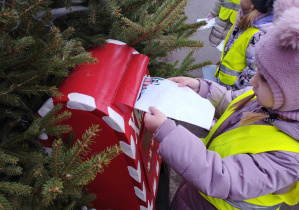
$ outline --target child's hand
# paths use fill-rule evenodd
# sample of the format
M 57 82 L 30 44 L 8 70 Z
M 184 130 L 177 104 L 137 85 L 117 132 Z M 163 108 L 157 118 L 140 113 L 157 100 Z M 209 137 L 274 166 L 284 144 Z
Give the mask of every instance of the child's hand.
M 149 109 L 151 113 L 146 113 L 144 118 L 145 126 L 153 135 L 154 133 L 159 126 L 162 125 L 163 122 L 167 120 L 167 117 L 159 110 L 155 107 L 151 106 Z
M 212 13 L 209 13 L 206 18 L 209 20 L 215 17 Z
M 193 90 L 198 93 L 200 88 L 200 81 L 196 79 L 188 77 L 175 77 L 171 78 L 168 78 L 168 80 L 170 80 L 179 84 L 177 85 L 180 87 L 187 86 L 189 87 Z

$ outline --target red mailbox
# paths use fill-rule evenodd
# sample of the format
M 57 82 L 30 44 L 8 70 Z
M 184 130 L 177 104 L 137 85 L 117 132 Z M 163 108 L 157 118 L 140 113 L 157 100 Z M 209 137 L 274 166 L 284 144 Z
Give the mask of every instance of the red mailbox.
M 117 144 L 124 148 L 124 152 L 112 161 L 110 165 L 105 169 L 104 173 L 98 175 L 92 183 L 88 185 L 91 192 L 97 195 L 93 208 L 100 209 L 126 209 L 135 210 L 155 209 L 155 201 L 157 190 L 161 161 L 161 157 L 157 154 L 158 144 L 154 139 L 152 135 L 146 129 L 143 122 L 144 112 L 134 109 L 134 105 L 138 95 L 140 87 L 144 77 L 148 75 L 147 65 L 149 60 L 147 56 L 140 54 L 135 50 L 124 43 L 116 40 L 107 40 L 108 43 L 103 47 L 91 50 L 92 56 L 98 58 L 98 62 L 94 64 L 82 65 L 76 67 L 58 89 L 63 93 L 63 97 L 59 98 L 49 98 L 38 112 L 42 117 L 58 103 L 64 104 L 62 109 L 72 111 L 72 116 L 66 123 L 72 126 L 79 138 L 92 124 L 100 124 L 101 131 L 93 144 L 91 153 L 99 153 L 108 147 Z M 41 136 L 44 147 L 50 147 L 52 141 L 45 135 Z

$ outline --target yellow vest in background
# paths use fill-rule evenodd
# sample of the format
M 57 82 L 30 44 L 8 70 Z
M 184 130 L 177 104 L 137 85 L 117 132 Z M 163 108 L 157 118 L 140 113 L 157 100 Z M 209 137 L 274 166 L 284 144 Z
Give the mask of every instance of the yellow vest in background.
M 240 4 L 240 0 L 227 0 L 222 2 L 219 14 L 219 18 L 223 20 L 227 20 L 229 18 L 231 23 L 234 24 L 237 16 L 237 12 L 241 9 Z
M 220 81 L 225 84 L 228 85 L 234 85 L 235 81 L 237 78 L 245 68 L 246 66 L 246 50 L 249 43 L 252 37 L 255 33 L 259 31 L 260 30 L 254 27 L 251 27 L 244 31 L 235 41 L 231 47 L 228 51 L 226 55 L 224 55 L 225 50 L 224 49 L 230 35 L 234 26 L 232 26 L 226 37 L 220 61 L 220 63 L 214 76 L 215 77 L 219 77 Z
M 222 158 L 232 155 L 249 153 L 254 154 L 271 151 L 287 151 L 299 153 L 299 143 L 288 135 L 278 130 L 276 127 L 268 125 L 250 125 L 237 128 L 224 133 L 216 137 L 213 141 L 209 143 L 210 139 L 219 127 L 234 111 L 229 108 L 230 106 L 243 98 L 253 93 L 253 91 L 248 91 L 234 100 L 230 104 L 220 119 L 217 122 L 208 135 L 203 141 L 208 147 L 209 150 L 217 152 Z M 290 205 L 296 205 L 299 201 L 299 185 L 297 181 L 293 186 L 292 190 L 287 193 L 278 195 L 273 193 L 256 198 L 245 200 L 245 202 L 261 206 L 274 206 L 284 202 Z M 218 209 L 225 210 L 235 210 L 238 209 L 232 206 L 224 200 L 211 197 L 199 192 L 201 195 Z

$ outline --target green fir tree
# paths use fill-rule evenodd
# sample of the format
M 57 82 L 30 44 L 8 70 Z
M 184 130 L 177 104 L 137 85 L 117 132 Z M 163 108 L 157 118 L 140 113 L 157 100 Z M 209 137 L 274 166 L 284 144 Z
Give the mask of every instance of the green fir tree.
M 8 0 L 0 2 L 0 155 L 0 209 L 78 209 L 85 205 L 89 206 L 95 195 L 89 194 L 85 187 L 98 173 L 102 173 L 104 169 L 122 150 L 118 145 L 108 148 L 100 154 L 95 154 L 89 159 L 84 158 L 88 151 L 88 147 L 93 141 L 94 135 L 102 135 L 97 125 L 92 126 L 78 141 L 69 125 L 58 125 L 72 116 L 67 111 L 60 113 L 61 105 L 57 105 L 42 119 L 36 112 L 48 98 L 61 96 L 58 90 L 59 84 L 68 76 L 71 69 L 80 64 L 85 64 L 97 62 L 88 51 L 89 48 L 103 46 L 106 39 L 115 39 L 126 43 L 134 48 L 139 52 L 150 57 L 148 68 L 152 76 L 167 77 L 171 76 L 188 75 L 188 71 L 210 64 L 210 61 L 194 64 L 193 51 L 203 47 L 203 42 L 189 39 L 205 22 L 188 24 L 184 10 L 188 2 L 187 0 L 67 0 L 63 1 L 53 0 Z M 190 52 L 179 67 L 177 61 L 173 63 L 164 61 L 170 52 L 183 48 L 191 48 Z M 52 146 L 52 152 L 48 155 L 40 143 L 39 136 L 44 134 L 55 136 L 56 140 Z M 68 134 L 69 139 L 62 139 L 62 133 Z

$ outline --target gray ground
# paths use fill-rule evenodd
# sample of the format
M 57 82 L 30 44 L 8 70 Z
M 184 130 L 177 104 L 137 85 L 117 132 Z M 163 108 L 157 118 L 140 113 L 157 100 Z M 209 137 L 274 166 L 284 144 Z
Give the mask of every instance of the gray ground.
M 196 62 L 201 62 L 207 60 L 211 60 L 215 63 L 219 60 L 221 53 L 216 48 L 212 47 L 209 43 L 208 38 L 210 32 L 211 29 L 201 30 L 196 33 L 191 39 L 197 39 L 203 41 L 205 44 L 205 46 L 193 54 L 196 59 L 195 63 Z M 215 0 L 191 0 L 186 9 L 186 13 L 189 17 L 188 22 L 192 23 L 201 18 L 205 18 L 214 4 Z M 173 197 L 178 185 L 180 181 L 180 177 L 172 170 L 170 168 L 169 175 L 170 173 L 169 182 L 169 201 L 171 201 Z M 200 137 L 204 137 L 208 134 L 205 130 L 189 124 L 181 122 L 178 122 L 183 125 L 196 135 Z M 182 61 L 183 59 L 189 51 L 185 50 L 181 50 L 173 53 L 169 55 L 168 59 L 173 61 L 177 60 Z M 294 206 L 283 205 L 279 210 L 299 210 L 299 206 L 298 204 Z M 198 77 L 202 77 L 202 70 L 197 70 L 189 73 Z

